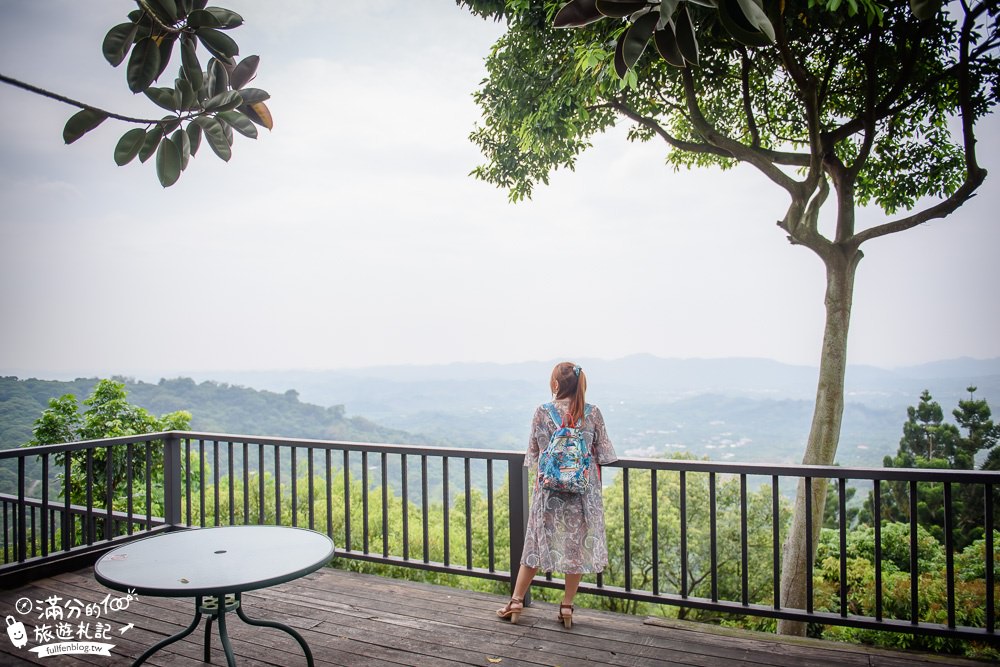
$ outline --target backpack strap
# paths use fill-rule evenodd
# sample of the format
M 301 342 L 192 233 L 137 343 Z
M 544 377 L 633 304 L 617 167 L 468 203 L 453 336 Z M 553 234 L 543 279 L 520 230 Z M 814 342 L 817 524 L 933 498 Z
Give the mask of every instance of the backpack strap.
M 542 406 L 544 408 L 548 411 L 550 417 L 551 417 L 557 428 L 562 428 L 563 422 L 563 418 L 560 416 L 555 403 L 549 402 Z M 590 415 L 590 410 L 593 406 L 589 403 L 584 403 L 583 408 L 583 419 L 580 420 L 581 422 Z
M 562 426 L 562 420 L 556 408 L 555 407 L 554 403 L 551 402 L 544 404 L 544 405 L 556 427 L 559 428 Z
M 550 402 L 543 405 L 549 413 L 550 417 L 557 427 L 558 428 L 562 428 L 564 420 L 559 414 L 553 402 Z M 592 408 L 591 404 L 585 404 L 583 419 L 590 415 Z M 583 420 L 581 419 L 581 426 Z

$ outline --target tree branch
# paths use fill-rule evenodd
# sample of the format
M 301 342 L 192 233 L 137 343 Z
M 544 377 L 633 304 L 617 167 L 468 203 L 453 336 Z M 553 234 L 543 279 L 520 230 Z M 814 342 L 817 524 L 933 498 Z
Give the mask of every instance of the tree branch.
M 731 154 L 707 143 L 688 142 L 675 137 L 668 132 L 657 122 L 653 119 L 640 114 L 619 100 L 614 100 L 609 103 L 609 106 L 623 115 L 645 127 L 659 136 L 667 143 L 674 148 L 685 151 L 706 154 L 711 154 L 726 158 L 733 158 Z
M 745 47 L 740 46 L 742 95 L 744 111 L 747 120 L 747 124 L 751 137 L 751 145 L 756 148 L 759 148 L 761 144 L 759 131 L 753 111 L 751 102 L 750 81 L 750 75 L 751 63 Z
M 982 12 L 982 4 L 974 9 L 966 12 L 959 41 L 959 61 L 956 65 L 959 85 L 959 102 L 966 169 L 966 178 L 960 187 L 945 200 L 918 213 L 867 229 L 853 236 L 851 242 L 856 247 L 871 239 L 910 229 L 931 220 L 946 217 L 956 210 L 972 197 L 985 180 L 988 172 L 978 165 L 975 146 L 976 142 L 975 131 L 976 113 L 971 95 L 969 50 L 976 21 Z
M 947 217 L 975 195 L 975 191 L 985 180 L 987 171 L 980 168 L 977 174 L 970 175 L 958 190 L 945 200 L 936 205 L 915 214 L 870 228 L 854 235 L 851 239 L 851 245 L 857 247 L 868 240 L 909 229 L 934 219 Z
M 160 17 L 154 7 L 149 4 L 148 0 L 138 0 L 138 3 L 147 16 L 163 30 L 168 33 L 176 34 L 183 31 L 183 27 L 179 28 L 165 22 L 163 18 Z
M 864 52 L 866 80 L 865 85 L 864 109 L 861 114 L 861 118 L 863 130 L 863 140 L 855 160 L 847 169 L 850 178 L 853 183 L 867 161 L 874 143 L 877 125 L 875 119 L 875 101 L 878 72 L 875 63 L 880 43 L 878 30 L 869 33 L 869 42 Z
M 30 92 L 62 102 L 69 105 L 81 108 L 100 112 L 108 117 L 127 122 L 139 124 L 156 124 L 162 122 L 162 119 L 152 119 L 131 117 L 107 111 L 93 106 L 9 77 L 0 73 L 0 82 L 24 89 Z M 188 117 L 193 117 L 200 114 L 194 114 Z
M 720 132 L 706 120 L 699 106 L 693 78 L 689 68 L 683 68 L 682 78 L 690 119 L 696 130 L 708 144 L 723 151 L 733 158 L 753 165 L 768 178 L 794 196 L 800 187 L 799 183 L 779 169 L 772 158 L 768 155 L 769 151 L 757 150 L 732 139 Z

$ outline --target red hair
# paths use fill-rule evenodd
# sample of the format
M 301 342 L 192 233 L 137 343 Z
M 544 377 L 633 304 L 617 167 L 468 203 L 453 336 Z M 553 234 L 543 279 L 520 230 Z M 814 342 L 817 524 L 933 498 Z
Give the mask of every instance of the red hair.
M 586 384 L 586 376 L 580 366 L 571 362 L 563 362 L 556 365 L 552 372 L 550 383 L 551 389 L 557 399 L 570 399 L 566 417 L 568 422 L 574 425 L 584 416 Z

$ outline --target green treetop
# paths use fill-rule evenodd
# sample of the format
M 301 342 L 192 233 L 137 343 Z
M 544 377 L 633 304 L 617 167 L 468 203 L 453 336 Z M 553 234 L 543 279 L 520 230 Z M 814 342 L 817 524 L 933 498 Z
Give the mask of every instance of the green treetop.
M 49 406 L 35 422 L 32 439 L 24 446 L 34 446 L 189 429 L 192 415 L 186 411 L 177 411 L 156 417 L 143 408 L 128 402 L 124 384 L 113 380 L 101 379 L 83 403 L 86 408 L 81 414 L 76 396 L 69 394 L 49 400 Z M 134 447 L 130 462 L 126 449 L 118 447 L 93 449 L 93 470 L 105 471 L 111 463 L 111 490 L 123 488 L 132 465 L 132 476 L 140 478 L 146 474 L 146 447 L 151 447 L 149 472 L 156 490 L 162 492 L 163 464 L 163 449 L 156 442 Z M 108 492 L 108 475 L 97 474 L 88 479 L 86 462 L 78 456 L 71 458 L 69 489 L 72 502 L 82 504 L 86 502 L 88 486 L 93 497 L 104 500 Z M 56 466 L 63 466 L 67 453 L 55 456 Z M 118 497 L 113 497 L 112 502 L 128 500 Z M 134 489 L 136 496 L 145 492 L 141 489 Z M 60 485 L 58 492 L 64 494 L 64 486 Z M 109 451 L 112 459 L 108 462 Z

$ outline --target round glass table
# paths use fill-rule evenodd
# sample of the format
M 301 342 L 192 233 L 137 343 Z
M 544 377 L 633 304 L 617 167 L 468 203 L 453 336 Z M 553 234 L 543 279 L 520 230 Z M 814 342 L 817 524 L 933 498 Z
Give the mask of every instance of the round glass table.
M 334 544 L 328 536 L 311 530 L 281 526 L 229 526 L 175 531 L 137 540 L 111 550 L 98 560 L 94 569 L 97 582 L 115 590 L 159 597 L 195 597 L 195 614 L 192 623 L 179 633 L 161 641 L 142 654 L 132 665 L 138 666 L 157 651 L 191 634 L 197 628 L 203 614 L 207 617 L 203 660 L 210 662 L 210 639 L 213 620 L 217 622 L 220 639 L 229 665 L 235 667 L 235 661 L 226 626 L 226 613 L 234 611 L 241 620 L 249 625 L 272 627 L 288 633 L 300 644 L 310 667 L 314 664 L 311 652 L 303 637 L 290 627 L 276 622 L 249 618 L 242 609 L 242 592 L 266 588 L 304 576 L 327 564 L 334 557 Z

